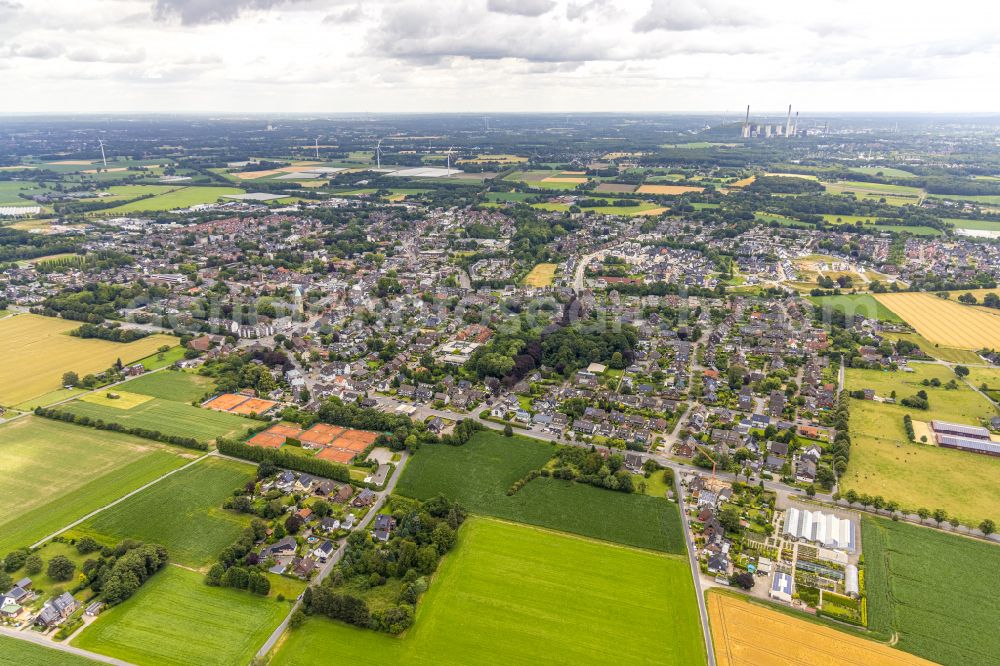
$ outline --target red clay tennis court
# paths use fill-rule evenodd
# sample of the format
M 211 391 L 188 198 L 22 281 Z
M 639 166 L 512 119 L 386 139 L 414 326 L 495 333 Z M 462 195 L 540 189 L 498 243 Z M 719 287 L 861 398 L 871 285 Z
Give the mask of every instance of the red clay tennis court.
M 257 414 L 264 414 L 278 403 L 273 401 L 256 398 L 248 398 L 243 402 L 230 409 L 230 413 L 244 415 L 248 415 L 252 413 Z
M 324 448 L 318 453 L 316 457 L 323 460 L 345 464 L 349 463 L 353 458 L 355 454 L 353 452 L 335 448 Z
M 267 448 L 280 448 L 285 442 L 286 438 L 284 435 L 278 434 L 268 431 L 264 431 L 256 435 L 247 442 L 249 445 Z
M 245 402 L 250 397 L 243 395 L 228 393 L 217 396 L 204 404 L 204 406 L 214 410 L 227 412 Z
M 300 438 L 303 433 L 301 429 L 294 426 L 283 424 L 278 424 L 266 430 L 268 432 L 296 439 Z
M 331 446 L 355 452 L 361 452 L 374 442 L 378 437 L 378 433 L 360 430 L 348 429 L 330 445 Z
M 311 445 L 326 446 L 330 445 L 345 429 L 341 427 L 323 423 L 320 423 L 313 426 L 303 433 L 299 438 L 303 443 Z

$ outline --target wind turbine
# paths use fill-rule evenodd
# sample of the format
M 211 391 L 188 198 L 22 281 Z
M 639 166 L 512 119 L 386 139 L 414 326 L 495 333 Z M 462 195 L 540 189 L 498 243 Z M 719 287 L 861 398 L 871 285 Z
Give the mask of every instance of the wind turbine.
M 319 152 L 318 137 L 316 137 L 315 142 L 315 156 L 318 161 L 319 159 Z
M 380 147 L 383 139 L 378 139 L 376 147 L 377 169 L 381 169 L 380 162 Z
M 103 166 L 107 169 L 107 165 L 105 152 L 104 147 L 103 140 L 99 138 L 100 139 L 98 139 L 102 155 Z
M 451 173 L 451 155 L 453 151 L 454 146 L 448 148 L 448 150 L 446 154 L 447 158 L 447 176 L 450 177 Z

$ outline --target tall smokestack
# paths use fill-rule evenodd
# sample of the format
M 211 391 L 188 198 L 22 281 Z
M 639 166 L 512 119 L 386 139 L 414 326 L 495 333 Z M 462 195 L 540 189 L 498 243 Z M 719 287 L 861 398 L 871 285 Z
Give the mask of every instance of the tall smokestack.
M 749 138 L 750 134 L 749 118 L 750 106 L 748 103 L 747 108 L 745 121 L 742 128 L 742 138 Z
M 789 104 L 787 117 L 786 121 L 785 132 L 786 137 L 791 137 L 792 133 L 791 114 L 792 106 L 793 105 Z
M 792 128 L 793 135 L 797 135 L 797 128 L 799 113 L 797 110 L 795 116 L 794 124 Z

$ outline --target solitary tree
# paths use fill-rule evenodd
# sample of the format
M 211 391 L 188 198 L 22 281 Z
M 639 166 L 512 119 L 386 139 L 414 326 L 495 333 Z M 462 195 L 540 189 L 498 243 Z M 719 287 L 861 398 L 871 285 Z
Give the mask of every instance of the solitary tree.
M 986 536 L 988 536 L 996 531 L 996 526 L 995 522 L 991 519 L 985 519 L 979 524 L 979 528 L 982 533 Z

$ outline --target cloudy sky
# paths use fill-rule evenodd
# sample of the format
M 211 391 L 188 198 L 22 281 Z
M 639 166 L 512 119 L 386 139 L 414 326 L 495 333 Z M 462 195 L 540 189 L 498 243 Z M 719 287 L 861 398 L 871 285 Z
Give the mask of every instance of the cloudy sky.
M 789 102 L 806 111 L 1000 111 L 1000 4 L 991 0 L 756 0 L 279 0 L 0 0 L 0 112 L 135 112 L 662 111 L 732 111 L 751 103 L 754 108 L 779 110 Z

